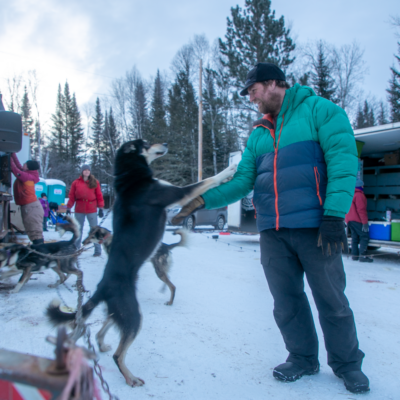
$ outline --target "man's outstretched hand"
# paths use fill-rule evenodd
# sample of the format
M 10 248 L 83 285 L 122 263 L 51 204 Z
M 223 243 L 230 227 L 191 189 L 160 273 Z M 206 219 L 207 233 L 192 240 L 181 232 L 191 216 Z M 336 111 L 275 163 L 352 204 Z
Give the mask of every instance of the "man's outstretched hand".
M 188 216 L 194 212 L 200 209 L 204 208 L 204 201 L 202 197 L 198 196 L 192 200 L 183 207 L 179 213 L 172 218 L 171 223 L 174 225 L 178 225 L 182 224 L 183 220 Z

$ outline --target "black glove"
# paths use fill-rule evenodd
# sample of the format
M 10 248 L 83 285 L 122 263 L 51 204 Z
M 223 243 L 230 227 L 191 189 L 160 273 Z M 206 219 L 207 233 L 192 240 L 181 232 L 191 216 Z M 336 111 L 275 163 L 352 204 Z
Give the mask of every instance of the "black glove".
M 180 225 L 187 216 L 200 209 L 204 208 L 204 201 L 202 197 L 198 196 L 185 205 L 178 214 L 173 217 L 171 221 L 172 225 Z
M 368 222 L 367 224 L 363 224 L 362 227 L 362 231 L 365 232 L 369 232 L 369 227 Z
M 71 213 L 70 209 L 67 209 L 66 211 L 66 215 L 71 215 Z
M 99 209 L 99 210 L 98 214 L 99 218 L 103 218 L 104 216 L 104 214 L 103 209 Z
M 341 249 L 346 255 L 348 252 L 348 245 L 343 218 L 331 216 L 323 216 L 322 221 L 318 233 L 318 247 L 322 247 L 322 252 L 324 256 L 329 256 L 333 253 L 340 253 Z

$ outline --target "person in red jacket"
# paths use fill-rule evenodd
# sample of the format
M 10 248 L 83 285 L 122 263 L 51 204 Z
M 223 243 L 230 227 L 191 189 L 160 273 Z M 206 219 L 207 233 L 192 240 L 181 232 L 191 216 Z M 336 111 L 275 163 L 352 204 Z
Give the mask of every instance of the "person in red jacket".
M 15 204 L 21 206 L 21 214 L 26 233 L 34 245 L 44 243 L 43 234 L 43 218 L 44 214 L 43 209 L 35 193 L 35 183 L 39 182 L 39 162 L 32 160 L 28 160 L 25 164 L 21 165 L 15 153 L 11 154 L 10 162 L 11 169 L 16 178 L 13 187 L 13 191 Z
M 363 188 L 364 182 L 358 179 L 357 178 L 355 192 L 350 210 L 346 216 L 345 220 L 351 232 L 352 243 L 351 246 L 352 259 L 362 262 L 373 262 L 372 258 L 366 256 L 369 239 L 369 230 L 367 208 L 367 200 Z
M 81 176 L 72 183 L 69 195 L 69 200 L 67 204 L 68 213 L 75 203 L 75 217 L 81 226 L 81 235 L 76 244 L 79 249 L 81 245 L 83 227 L 85 220 L 85 216 L 87 219 L 91 228 L 97 226 L 97 208 L 99 208 L 99 217 L 102 218 L 104 214 L 103 213 L 104 202 L 99 182 L 97 180 L 91 173 L 90 165 L 83 165 L 82 167 Z M 94 244 L 95 249 L 94 254 L 95 257 L 101 255 L 101 246 L 98 244 Z

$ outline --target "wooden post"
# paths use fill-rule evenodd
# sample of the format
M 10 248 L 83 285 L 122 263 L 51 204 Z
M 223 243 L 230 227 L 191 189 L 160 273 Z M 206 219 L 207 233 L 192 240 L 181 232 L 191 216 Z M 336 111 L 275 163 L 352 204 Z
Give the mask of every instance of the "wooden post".
M 203 134 L 202 117 L 203 113 L 202 106 L 202 61 L 200 58 L 199 77 L 199 120 L 198 131 L 199 129 L 198 138 L 198 181 L 202 180 L 202 164 L 203 146 Z

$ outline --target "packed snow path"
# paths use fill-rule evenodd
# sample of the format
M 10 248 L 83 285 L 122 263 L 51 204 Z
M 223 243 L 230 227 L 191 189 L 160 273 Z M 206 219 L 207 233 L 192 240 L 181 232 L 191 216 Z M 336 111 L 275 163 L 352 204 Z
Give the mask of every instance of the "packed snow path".
M 118 343 L 118 332 L 110 329 L 105 342 L 111 344 L 114 350 L 100 355 L 100 364 L 111 391 L 121 399 L 195 400 L 322 399 L 349 399 L 362 398 L 346 391 L 341 380 L 335 377 L 327 365 L 322 333 L 318 321 L 318 316 L 308 285 L 306 289 L 311 304 L 320 340 L 321 373 L 287 384 L 276 381 L 272 376 L 273 367 L 285 361 L 287 354 L 281 336 L 273 318 L 273 303 L 260 263 L 258 236 L 242 235 L 221 236 L 213 241 L 211 232 L 190 234 L 189 248 L 178 247 L 173 250 L 174 263 L 169 276 L 177 288 L 174 306 L 164 306 L 169 297 L 168 289 L 160 293 L 162 283 L 156 276 L 151 263 L 147 263 L 141 268 L 137 292 L 143 316 L 143 325 L 140 333 L 128 352 L 126 362 L 132 373 L 145 380 L 146 384 L 139 388 L 129 388 L 113 361 L 112 355 Z M 394 254 L 376 259 L 371 265 L 344 259 L 347 276 L 347 294 L 356 319 L 360 347 L 366 354 L 362 368 L 372 382 L 368 399 L 398 399 L 400 391 L 399 369 L 400 365 L 400 259 Z M 0 290 L 0 299 L 2 303 L 0 347 L 53 358 L 53 347 L 45 342 L 45 336 L 56 333 L 48 324 L 44 315 L 45 306 L 58 295 L 56 290 L 46 287 L 58 278 L 52 270 L 35 276 L 15 295 Z M 102 275 L 107 256 L 92 258 L 92 250 L 82 255 L 80 263 L 84 273 L 84 285 L 93 292 Z M 90 318 L 92 337 L 100 329 L 104 313 L 103 307 L 99 306 Z M 71 293 L 61 286 L 61 292 L 68 305 L 76 306 L 76 292 Z M 170 243 L 177 241 L 178 237 L 167 231 L 163 241 Z M 59 234 L 48 232 L 45 239 L 57 238 Z M 75 282 L 75 276 L 66 281 L 69 288 Z M 111 222 L 109 217 L 103 226 L 110 227 Z M 84 234 L 89 230 L 86 223 Z M 18 281 L 16 276 L 10 282 Z

